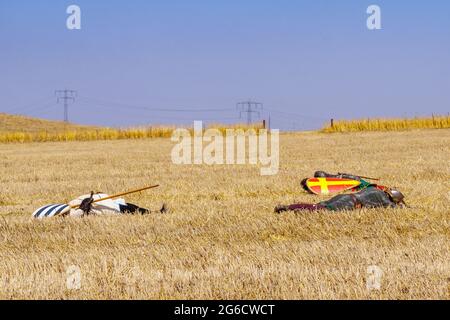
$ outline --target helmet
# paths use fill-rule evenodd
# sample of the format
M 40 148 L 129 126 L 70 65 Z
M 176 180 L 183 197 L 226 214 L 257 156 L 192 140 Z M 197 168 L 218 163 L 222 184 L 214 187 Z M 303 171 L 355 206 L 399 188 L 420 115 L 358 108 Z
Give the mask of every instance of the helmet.
M 397 204 L 405 202 L 404 201 L 404 196 L 401 192 L 396 189 L 389 189 L 388 191 L 389 197 L 390 195 L 391 200 Z

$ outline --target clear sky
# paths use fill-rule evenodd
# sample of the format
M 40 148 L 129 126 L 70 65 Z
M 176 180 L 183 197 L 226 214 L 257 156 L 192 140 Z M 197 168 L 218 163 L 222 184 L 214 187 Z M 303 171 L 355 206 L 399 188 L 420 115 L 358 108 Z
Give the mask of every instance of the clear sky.
M 78 123 L 123 126 L 156 123 L 190 123 L 194 120 L 222 122 L 246 121 L 237 119 L 236 103 L 249 98 L 264 103 L 263 117 L 271 117 L 272 127 L 284 129 L 307 129 L 319 127 L 330 118 L 384 117 L 447 114 L 450 110 L 450 1 L 416 1 L 344 0 L 340 1 L 262 0 L 107 0 L 28 0 L 0 0 L 0 112 L 12 112 L 54 119 L 62 119 L 62 105 L 56 105 L 54 90 L 67 88 L 77 90 L 79 96 L 70 109 L 70 121 Z M 66 9 L 71 3 L 81 7 L 81 30 L 67 30 L 66 25 Z M 367 7 L 372 4 L 380 5 L 382 29 L 369 31 L 366 26 Z

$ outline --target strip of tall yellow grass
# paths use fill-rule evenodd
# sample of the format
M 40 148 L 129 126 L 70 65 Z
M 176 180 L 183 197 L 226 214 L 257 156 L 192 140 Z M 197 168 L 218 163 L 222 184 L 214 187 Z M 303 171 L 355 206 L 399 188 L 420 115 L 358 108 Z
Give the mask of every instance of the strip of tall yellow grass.
M 349 120 L 343 120 L 335 121 L 333 126 L 329 125 L 323 128 L 321 132 L 329 133 L 338 132 L 349 132 L 372 131 L 400 131 L 416 129 L 441 129 L 450 128 L 450 116 L 434 116 L 427 118 L 383 119 L 371 119 Z
M 175 128 L 162 128 L 158 127 L 153 128 L 133 129 L 107 129 L 109 128 L 94 130 L 67 131 L 56 133 L 44 132 L 34 133 L 18 132 L 0 133 L 0 143 L 16 143 L 39 142 L 79 141 L 106 140 L 133 139 L 160 138 L 161 137 L 170 137 L 174 129 Z
M 119 129 L 108 128 L 91 130 L 71 130 L 60 132 L 48 132 L 44 131 L 40 132 L 0 132 L 0 143 L 18 143 L 41 142 L 81 141 L 106 140 L 136 139 L 165 138 L 171 137 L 172 133 L 176 128 L 175 126 L 171 127 L 155 127 L 141 128 Z M 223 132 L 227 129 L 261 129 L 263 126 L 258 124 L 252 125 L 237 124 L 233 125 L 214 124 L 207 127 L 210 128 L 216 128 Z

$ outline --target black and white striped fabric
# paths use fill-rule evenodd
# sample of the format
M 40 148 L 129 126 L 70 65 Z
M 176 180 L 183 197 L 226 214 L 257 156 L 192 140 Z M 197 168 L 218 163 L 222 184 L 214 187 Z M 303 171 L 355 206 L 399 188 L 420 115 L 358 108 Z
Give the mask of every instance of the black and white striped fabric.
M 44 206 L 36 210 L 32 215 L 33 218 L 40 219 L 52 217 L 59 215 L 62 212 L 69 207 L 67 204 L 58 204 L 54 205 L 50 205 Z

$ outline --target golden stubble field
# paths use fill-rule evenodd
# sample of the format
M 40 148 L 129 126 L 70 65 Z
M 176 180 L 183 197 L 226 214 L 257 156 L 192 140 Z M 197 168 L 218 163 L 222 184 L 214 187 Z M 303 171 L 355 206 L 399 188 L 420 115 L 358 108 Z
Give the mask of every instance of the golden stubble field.
M 170 154 L 173 143 L 168 139 L 22 144 L 0 145 L 0 298 L 27 299 L 135 299 L 382 299 L 450 299 L 450 170 L 450 129 L 404 132 L 335 134 L 302 133 L 281 135 L 280 173 L 276 176 L 262 177 L 255 166 L 176 166 L 171 163 Z M 301 178 L 312 175 L 318 168 L 332 172 L 341 171 L 383 178 L 383 184 L 399 187 L 406 195 L 410 209 L 389 209 L 334 213 L 299 213 L 273 214 L 273 207 L 280 203 L 320 201 L 316 197 L 302 192 L 299 185 Z M 171 209 L 165 215 L 73 218 L 57 218 L 45 221 L 33 221 L 29 216 L 35 208 L 48 203 L 60 203 L 92 190 L 113 193 L 155 183 L 162 184 L 159 189 L 131 196 L 127 200 L 156 210 L 164 201 Z

